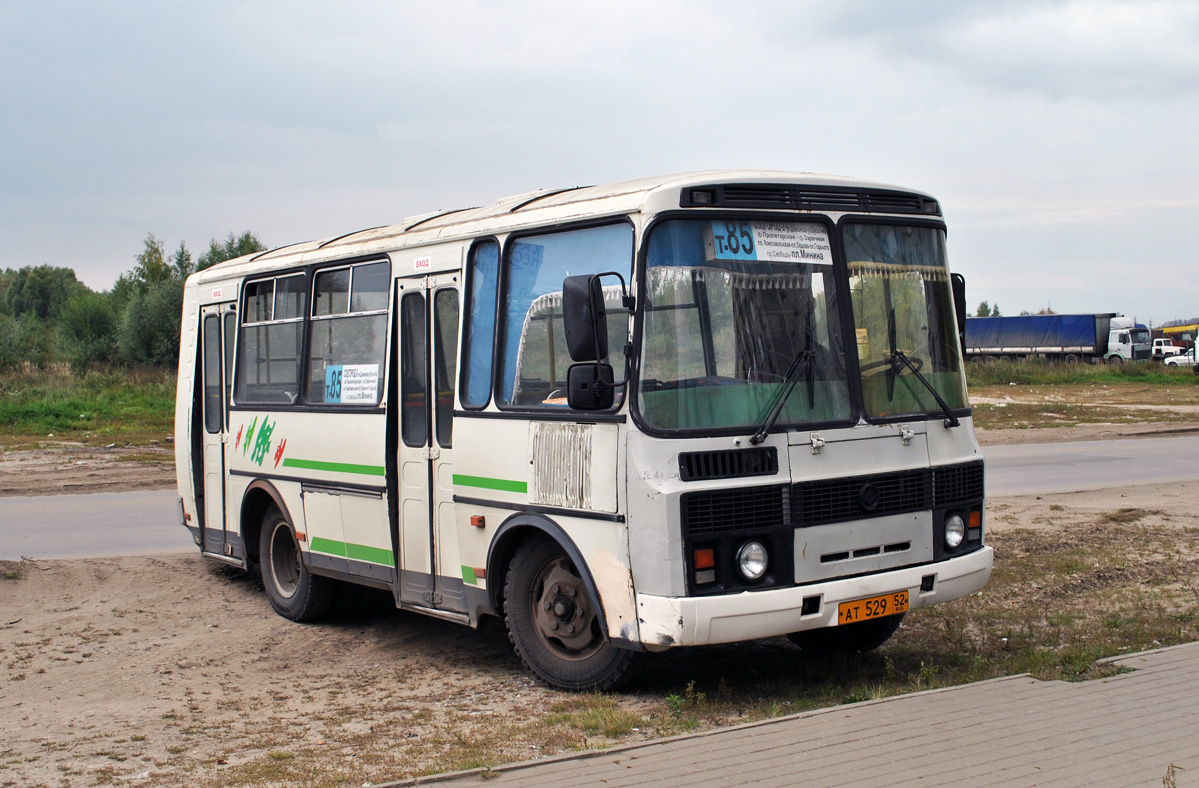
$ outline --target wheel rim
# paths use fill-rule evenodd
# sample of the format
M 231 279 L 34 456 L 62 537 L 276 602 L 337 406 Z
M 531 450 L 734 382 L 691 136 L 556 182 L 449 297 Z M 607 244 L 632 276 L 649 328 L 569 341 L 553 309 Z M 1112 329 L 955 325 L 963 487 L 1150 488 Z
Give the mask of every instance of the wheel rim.
M 276 591 L 284 598 L 290 598 L 296 593 L 300 576 L 300 564 L 298 550 L 289 528 L 285 522 L 278 522 L 273 527 L 270 543 L 269 565 L 271 578 Z
M 581 660 L 593 655 L 603 644 L 603 638 L 598 629 L 598 621 L 585 586 L 567 556 L 558 556 L 545 563 L 537 573 L 530 596 L 534 629 L 542 643 L 562 659 Z

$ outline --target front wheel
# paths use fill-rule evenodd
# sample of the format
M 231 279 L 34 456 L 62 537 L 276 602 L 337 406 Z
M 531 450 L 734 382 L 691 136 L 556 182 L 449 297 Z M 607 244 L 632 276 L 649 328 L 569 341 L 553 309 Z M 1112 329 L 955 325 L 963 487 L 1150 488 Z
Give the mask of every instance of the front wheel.
M 1111 365 L 1120 365 L 1124 363 L 1123 357 L 1119 355 L 1113 355 L 1107 359 L 1107 363 Z
M 905 615 L 901 613 L 846 625 L 802 631 L 788 634 L 788 639 L 805 651 L 822 654 L 860 654 L 872 651 L 885 643 L 898 629 Z
M 524 664 L 550 685 L 569 690 L 609 690 L 628 680 L 635 656 L 634 652 L 616 648 L 601 629 L 597 604 L 574 563 L 557 543 L 545 537 L 537 537 L 523 544 L 511 562 L 505 584 L 505 620 L 511 642 Z
M 284 618 L 298 622 L 309 621 L 320 617 L 328 610 L 332 599 L 332 580 L 313 575 L 304 564 L 291 524 L 277 506 L 272 506 L 266 513 L 260 535 L 260 567 L 264 588 L 273 609 Z

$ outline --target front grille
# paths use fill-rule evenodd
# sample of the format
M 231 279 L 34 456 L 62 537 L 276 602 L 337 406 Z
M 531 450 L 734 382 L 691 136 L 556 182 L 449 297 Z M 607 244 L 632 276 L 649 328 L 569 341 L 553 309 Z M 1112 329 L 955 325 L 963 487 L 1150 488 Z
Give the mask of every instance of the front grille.
M 941 216 L 939 205 L 935 200 L 918 194 L 882 189 L 859 189 L 831 186 L 805 186 L 781 184 L 732 184 L 695 187 L 684 191 L 681 200 L 681 207 L 724 207 L 851 212 L 873 212 Z M 692 196 L 696 193 L 701 193 L 699 200 Z
M 798 483 L 791 486 L 776 485 L 704 491 L 684 494 L 681 498 L 684 533 L 692 536 L 729 533 L 782 526 L 805 527 L 956 506 L 981 501 L 984 495 L 984 464 L 980 461 L 961 465 Z
M 738 450 L 723 450 L 683 453 L 679 454 L 679 461 L 681 480 L 685 482 L 701 480 L 775 475 L 778 471 L 777 451 L 773 446 L 752 449 Z
M 947 507 L 957 504 L 978 501 L 984 497 L 984 465 L 982 461 L 964 465 L 939 467 L 934 469 L 933 478 L 934 499 L 936 507 Z
M 888 515 L 931 508 L 931 473 L 925 469 L 904 472 L 799 483 L 794 486 L 792 496 L 795 525 L 799 527 Z
M 789 521 L 786 498 L 786 488 L 782 485 L 687 493 L 681 499 L 684 532 L 693 536 L 726 533 L 776 527 L 785 524 Z

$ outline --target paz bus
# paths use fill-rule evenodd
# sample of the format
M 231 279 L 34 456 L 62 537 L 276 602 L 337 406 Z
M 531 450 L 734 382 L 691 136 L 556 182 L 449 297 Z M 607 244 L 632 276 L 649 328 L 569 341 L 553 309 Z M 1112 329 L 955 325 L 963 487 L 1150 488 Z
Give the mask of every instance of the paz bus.
M 922 192 L 839 177 L 768 171 L 714 171 L 521 194 L 485 207 L 418 215 L 398 223 L 245 256 L 193 274 L 186 282 L 175 424 L 181 517 L 203 556 L 260 573 L 273 610 L 296 622 L 324 615 L 338 582 L 385 589 L 398 607 L 475 627 L 484 616 L 500 616 L 523 663 L 548 684 L 569 689 L 616 687 L 644 652 L 786 635 L 803 650 L 863 652 L 886 642 L 908 610 L 962 597 L 985 586 L 993 552 L 984 542 L 984 468 L 967 398 L 959 333 L 964 320 L 964 281 L 949 272 L 941 204 Z

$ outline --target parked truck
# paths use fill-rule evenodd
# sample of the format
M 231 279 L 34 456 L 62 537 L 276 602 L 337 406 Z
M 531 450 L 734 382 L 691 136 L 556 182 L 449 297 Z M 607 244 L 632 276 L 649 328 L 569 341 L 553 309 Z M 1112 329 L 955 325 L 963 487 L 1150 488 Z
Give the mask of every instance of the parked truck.
M 1062 314 L 967 318 L 965 325 L 965 347 L 967 359 L 975 360 L 1004 358 L 1013 359 L 1040 357 L 1072 363 L 1122 363 L 1129 360 L 1145 360 L 1151 357 L 1152 347 L 1149 329 L 1130 318 L 1113 313 L 1096 314 Z
M 1152 358 L 1159 360 L 1163 360 L 1168 357 L 1178 355 L 1185 352 L 1186 348 L 1176 344 L 1173 338 L 1162 337 L 1153 339 L 1152 352 Z

